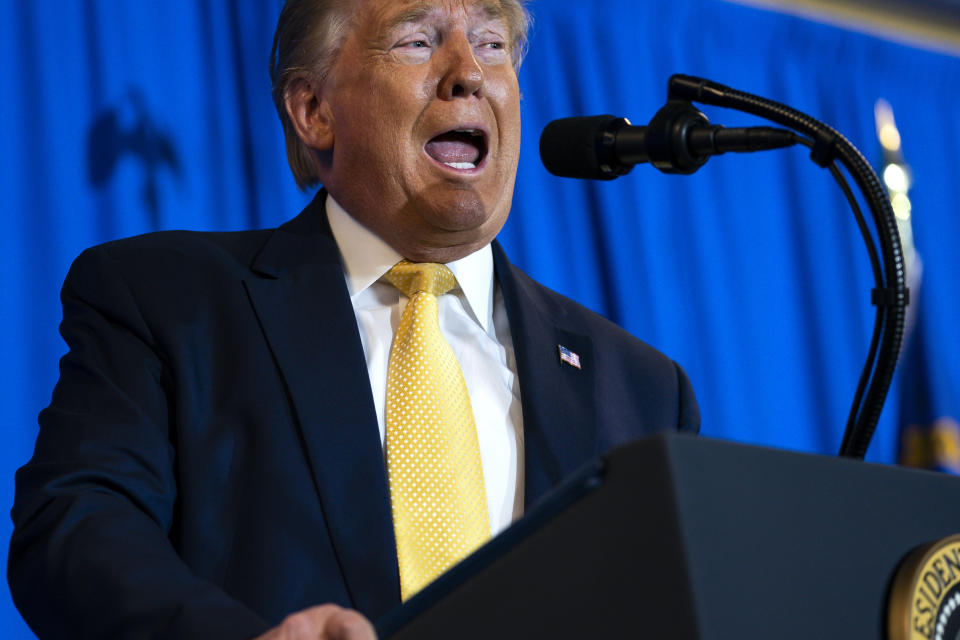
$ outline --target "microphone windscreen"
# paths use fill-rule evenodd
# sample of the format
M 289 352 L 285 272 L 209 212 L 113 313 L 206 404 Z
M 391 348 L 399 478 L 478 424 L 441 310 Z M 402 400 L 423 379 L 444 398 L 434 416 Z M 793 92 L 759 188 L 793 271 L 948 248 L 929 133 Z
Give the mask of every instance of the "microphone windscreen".
M 556 176 L 586 179 L 614 179 L 617 175 L 611 175 L 609 167 L 603 160 L 604 136 L 609 135 L 618 128 L 612 124 L 624 120 L 611 115 L 565 118 L 552 121 L 543 130 L 539 145 L 541 160 L 548 171 Z

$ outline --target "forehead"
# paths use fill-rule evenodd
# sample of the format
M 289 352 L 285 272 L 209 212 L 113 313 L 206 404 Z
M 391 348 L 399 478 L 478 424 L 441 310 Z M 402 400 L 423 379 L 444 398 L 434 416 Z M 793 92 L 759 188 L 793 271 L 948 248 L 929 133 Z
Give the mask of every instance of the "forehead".
M 502 20 L 506 16 L 500 0 L 360 0 L 356 15 L 359 23 L 373 23 L 382 29 L 388 29 L 401 24 L 441 18 L 451 16 L 464 16 L 470 19 L 487 20 Z

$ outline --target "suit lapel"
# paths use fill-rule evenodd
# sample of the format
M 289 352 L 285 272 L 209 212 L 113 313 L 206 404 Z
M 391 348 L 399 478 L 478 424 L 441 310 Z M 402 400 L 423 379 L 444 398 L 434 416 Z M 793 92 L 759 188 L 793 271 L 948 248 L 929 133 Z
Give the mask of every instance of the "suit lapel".
M 388 488 L 367 371 L 337 249 L 322 207 L 323 191 L 303 213 L 276 231 L 253 264 L 254 275 L 244 283 L 288 388 L 324 514 L 353 605 L 372 617 L 378 617 L 399 603 L 399 586 Z M 529 507 L 596 453 L 596 425 L 594 356 L 592 339 L 565 326 L 565 313 L 531 279 L 511 265 L 497 242 L 493 246 L 495 269 L 504 297 L 515 350 L 523 410 L 525 462 L 525 504 Z M 580 370 L 560 360 L 558 345 L 580 356 Z
M 251 277 L 244 283 L 288 388 L 329 531 L 354 606 L 371 616 L 380 615 L 399 602 L 399 587 L 388 489 L 376 418 L 360 339 L 339 259 L 322 204 L 323 191 L 301 215 L 276 231 L 258 256 L 252 269 L 263 277 Z
M 589 336 L 570 330 L 567 326 L 564 310 L 544 294 L 543 288 L 510 264 L 500 246 L 495 241 L 493 248 L 495 268 L 506 306 L 516 357 L 523 411 L 525 463 L 525 503 L 528 509 L 543 495 L 596 454 L 596 412 L 594 392 L 595 378 L 593 342 Z M 561 360 L 559 350 L 560 345 L 579 356 L 581 369 Z

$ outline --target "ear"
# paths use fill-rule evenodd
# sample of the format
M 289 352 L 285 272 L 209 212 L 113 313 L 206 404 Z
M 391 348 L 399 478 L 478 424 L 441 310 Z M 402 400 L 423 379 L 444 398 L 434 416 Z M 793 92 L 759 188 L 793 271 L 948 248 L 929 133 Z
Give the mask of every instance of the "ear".
M 321 151 L 332 150 L 334 140 L 333 127 L 333 117 L 328 104 L 322 100 L 320 82 L 303 76 L 299 76 L 290 80 L 286 88 L 284 99 L 287 114 L 299 138 L 310 148 Z

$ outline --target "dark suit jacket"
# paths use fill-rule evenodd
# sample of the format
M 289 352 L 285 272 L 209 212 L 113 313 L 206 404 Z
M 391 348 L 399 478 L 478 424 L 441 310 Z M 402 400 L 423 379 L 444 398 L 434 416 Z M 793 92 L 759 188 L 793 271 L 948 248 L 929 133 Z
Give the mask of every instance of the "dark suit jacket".
M 18 473 L 8 577 L 17 606 L 40 637 L 175 638 L 247 638 L 259 634 L 291 612 L 322 602 L 336 602 L 377 618 L 399 603 L 399 585 L 384 463 L 362 349 L 337 250 L 325 217 L 322 192 L 300 216 L 275 230 L 228 233 L 162 232 L 107 244 L 86 251 L 75 262 L 64 284 L 62 333 L 69 347 L 50 406 L 42 412 L 35 455 Z M 687 378 L 675 363 L 592 312 L 539 285 L 509 263 L 498 244 L 494 245 L 495 271 L 504 295 L 516 353 L 525 435 L 525 499 L 528 506 L 588 459 L 619 443 L 662 429 L 696 430 L 700 419 Z M 580 354 L 582 371 L 560 362 L 557 344 Z

